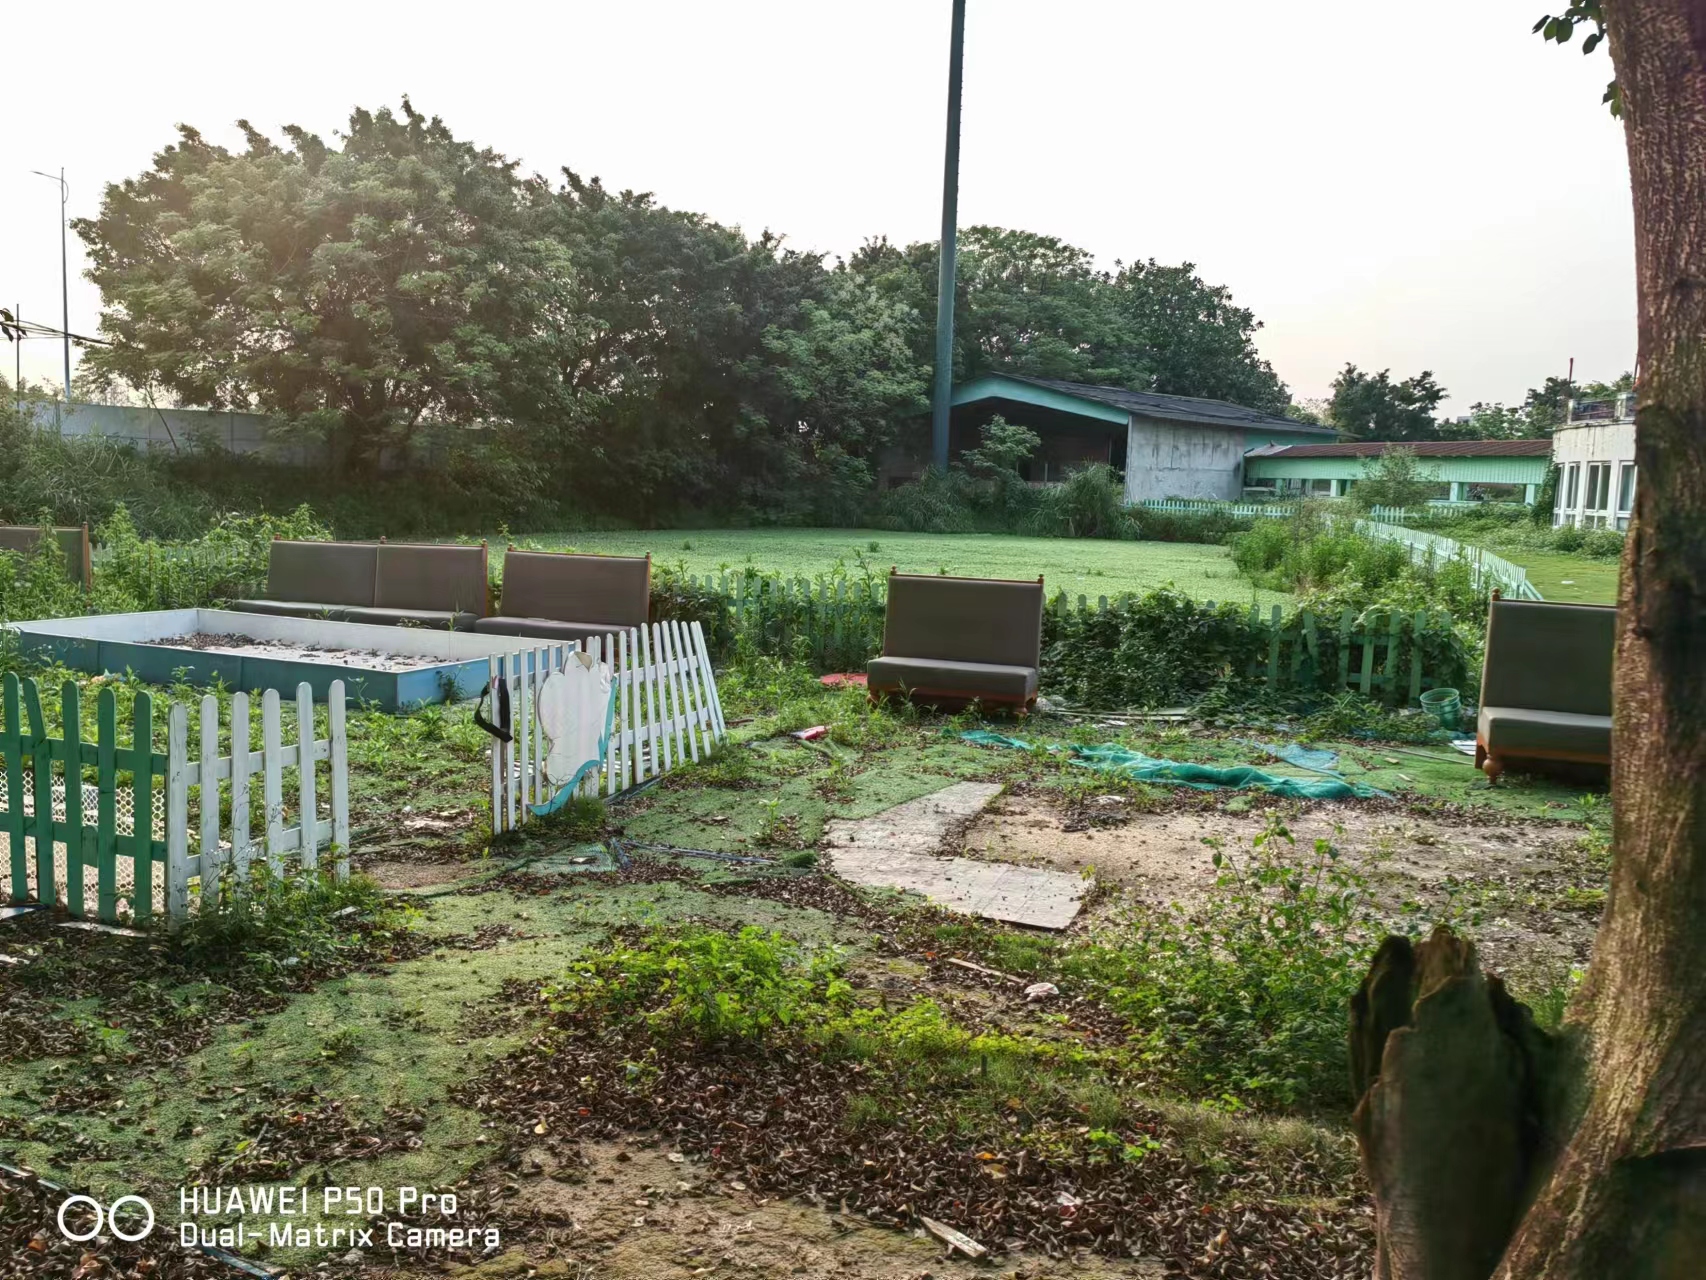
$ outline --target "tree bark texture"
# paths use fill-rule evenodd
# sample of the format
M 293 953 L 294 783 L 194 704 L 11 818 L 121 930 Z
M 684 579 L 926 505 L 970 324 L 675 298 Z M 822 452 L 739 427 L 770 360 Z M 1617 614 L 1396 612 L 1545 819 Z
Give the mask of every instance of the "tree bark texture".
M 1620 90 L 1634 204 L 1638 286 L 1637 499 L 1622 565 L 1614 687 L 1612 879 L 1589 974 L 1567 1017 L 1564 1049 L 1528 1037 L 1466 950 L 1437 936 L 1407 959 L 1384 947 L 1353 1010 L 1353 1058 L 1362 1074 L 1356 1126 L 1377 1205 L 1381 1280 L 1685 1280 L 1706 1278 L 1706 0 L 1603 0 Z M 1409 1009 L 1396 993 L 1405 963 L 1411 965 Z M 1508 1208 L 1513 1227 L 1500 1250 L 1496 1223 Z M 1537 1127 L 1525 1147 L 1524 1115 Z

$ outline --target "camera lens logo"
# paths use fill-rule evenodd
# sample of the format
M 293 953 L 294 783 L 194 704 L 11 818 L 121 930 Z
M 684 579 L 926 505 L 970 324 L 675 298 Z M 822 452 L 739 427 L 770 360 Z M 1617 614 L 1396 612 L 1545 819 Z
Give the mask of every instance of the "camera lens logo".
M 93 1239 L 102 1232 L 105 1225 L 118 1240 L 132 1243 L 140 1241 L 151 1233 L 155 1225 L 155 1212 L 150 1202 L 136 1194 L 123 1195 L 106 1208 L 90 1196 L 77 1194 L 68 1197 L 58 1209 L 57 1222 L 63 1237 L 74 1242 L 85 1242 Z M 83 1234 L 74 1233 L 67 1224 L 67 1211 L 77 1205 L 85 1205 L 94 1212 L 93 1224 Z M 120 1223 L 120 1210 L 127 1205 L 137 1205 L 136 1212 L 145 1214 L 145 1225 L 131 1233 Z M 127 1215 L 127 1225 L 135 1226 L 135 1213 Z

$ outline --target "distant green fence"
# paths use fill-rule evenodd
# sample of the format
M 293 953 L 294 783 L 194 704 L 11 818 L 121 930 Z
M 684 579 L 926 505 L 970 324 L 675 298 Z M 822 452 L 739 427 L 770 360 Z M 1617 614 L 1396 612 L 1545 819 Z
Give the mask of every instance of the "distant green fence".
M 1195 644 L 1184 632 L 1199 626 L 1216 637 L 1196 657 L 1225 677 L 1283 690 L 1353 691 L 1393 705 L 1414 702 L 1424 690 L 1440 686 L 1461 687 L 1473 678 L 1474 661 L 1462 633 L 1445 612 L 1341 612 L 1335 617 L 1320 617 L 1308 610 L 1191 601 L 1167 592 L 1175 621 L 1148 633 L 1142 613 L 1150 596 L 1070 596 L 1060 591 L 1049 601 L 1045 621 L 1044 690 L 1075 682 L 1086 688 L 1099 680 L 1067 671 L 1080 662 L 1088 668 L 1114 661 L 1122 645 L 1133 650 L 1133 663 L 1174 661 L 1176 649 Z M 821 671 L 859 670 L 881 650 L 887 588 L 883 578 L 825 574 L 813 579 L 727 573 L 681 578 L 654 590 L 654 614 L 701 621 L 716 657 L 726 658 L 738 651 L 799 659 Z M 1058 646 L 1063 639 L 1080 652 L 1068 654 Z

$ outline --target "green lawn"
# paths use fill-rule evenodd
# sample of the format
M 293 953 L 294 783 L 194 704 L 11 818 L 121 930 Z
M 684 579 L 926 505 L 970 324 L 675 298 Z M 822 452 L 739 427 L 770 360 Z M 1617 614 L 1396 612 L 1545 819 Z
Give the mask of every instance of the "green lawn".
M 1619 571 L 1619 561 L 1595 559 L 1563 553 L 1520 550 L 1500 550 L 1500 555 L 1527 570 L 1529 579 L 1546 600 L 1569 603 L 1612 604 L 1616 602 Z
M 524 541 L 544 548 L 631 555 L 651 553 L 658 564 L 684 566 L 688 573 L 705 574 L 752 565 L 764 570 L 809 577 L 832 568 L 839 561 L 854 567 L 860 557 L 883 571 L 893 565 L 906 572 L 955 574 L 1023 579 L 1043 574 L 1050 594 L 1059 589 L 1092 597 L 1152 589 L 1170 582 L 1197 599 L 1269 604 L 1290 602 L 1286 594 L 1254 589 L 1236 573 L 1225 547 L 1194 544 L 1067 539 L 969 534 L 920 534 L 851 529 L 762 529 L 758 530 L 656 530 L 533 535 Z M 500 558 L 499 546 L 494 539 L 493 557 Z

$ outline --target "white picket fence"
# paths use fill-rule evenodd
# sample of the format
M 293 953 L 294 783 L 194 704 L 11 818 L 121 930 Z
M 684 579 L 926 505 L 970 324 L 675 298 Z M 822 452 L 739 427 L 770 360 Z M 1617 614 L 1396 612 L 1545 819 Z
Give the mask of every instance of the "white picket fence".
M 1295 514 L 1296 506 L 1289 502 L 1259 503 L 1242 503 L 1218 500 L 1166 499 L 1143 499 L 1136 505 L 1153 510 L 1192 514 L 1220 514 L 1235 517 L 1262 517 L 1283 518 Z
M 1358 519 L 1354 527 L 1358 533 L 1375 539 L 1399 542 L 1406 547 L 1412 562 L 1440 564 L 1461 560 L 1469 566 L 1472 582 L 1476 589 L 1497 589 L 1507 598 L 1539 601 L 1543 599 L 1540 593 L 1527 579 L 1526 569 L 1481 548 L 1442 535 L 1367 519 Z
M 557 792 L 544 773 L 548 748 L 536 716 L 540 688 L 578 649 L 593 652 L 611 671 L 615 706 L 604 761 L 597 777 L 582 785 L 587 793 L 612 796 L 709 753 L 727 732 L 703 629 L 698 622 L 667 621 L 605 635 L 592 642 L 546 646 L 490 658 L 491 688 L 508 688 L 511 741 L 495 741 L 492 756 L 491 803 L 494 835 L 517 829 L 531 817 L 531 806 L 547 803 Z
M 322 848 L 331 856 L 336 876 L 347 879 L 349 871 L 349 801 L 344 683 L 336 680 L 328 690 L 328 738 L 316 739 L 312 690 L 307 682 L 298 685 L 293 719 L 296 740 L 285 742 L 281 699 L 277 690 L 267 689 L 260 697 L 261 750 L 251 750 L 251 702 L 247 693 L 233 695 L 228 729 L 232 754 L 220 755 L 219 701 L 210 694 L 200 702 L 197 751 L 190 755 L 188 707 L 173 702 L 168 713 L 166 792 L 166 913 L 174 923 L 188 915 L 190 880 L 198 879 L 203 902 L 214 902 L 227 869 L 241 882 L 257 858 L 264 858 L 276 873 L 285 874 L 288 858 L 305 871 L 319 868 Z M 317 776 L 322 761 L 329 767 L 329 816 L 321 819 Z M 296 824 L 286 828 L 285 770 L 296 769 L 293 804 Z M 198 787 L 195 828 L 192 839 L 190 790 Z M 221 822 L 225 796 L 229 797 L 229 821 Z M 258 798 L 261 830 L 258 839 L 254 828 Z M 260 781 L 260 796 L 254 795 L 254 780 Z

